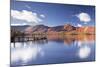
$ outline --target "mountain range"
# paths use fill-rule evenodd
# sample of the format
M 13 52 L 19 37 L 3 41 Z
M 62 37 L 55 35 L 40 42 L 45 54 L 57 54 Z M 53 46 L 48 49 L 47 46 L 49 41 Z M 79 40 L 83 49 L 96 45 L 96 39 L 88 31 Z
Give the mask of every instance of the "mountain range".
M 94 33 L 95 29 L 95 27 L 88 26 L 86 27 L 76 27 L 69 24 L 64 24 L 66 25 L 63 25 L 51 27 L 44 25 L 40 25 L 32 26 L 28 25 L 18 26 L 11 26 L 11 30 L 15 30 L 23 32 L 59 32 L 63 31 L 67 32 L 76 31 L 77 30 L 81 32 L 84 32 L 84 30 L 88 30 L 86 31 Z
M 67 25 L 63 25 L 51 27 L 43 25 L 30 26 L 30 25 L 16 26 L 11 26 L 11 30 L 15 30 L 22 31 L 22 32 L 29 31 L 29 30 L 33 32 L 41 32 L 39 31 L 44 32 L 53 31 L 57 32 L 64 31 L 69 31 L 76 30 L 76 27 L 73 26 L 69 24 L 65 24 Z

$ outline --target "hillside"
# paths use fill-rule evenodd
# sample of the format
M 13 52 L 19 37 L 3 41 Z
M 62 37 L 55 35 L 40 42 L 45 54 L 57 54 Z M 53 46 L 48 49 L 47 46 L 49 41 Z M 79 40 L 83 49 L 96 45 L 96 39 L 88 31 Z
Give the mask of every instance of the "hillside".
M 37 32 L 46 33 L 46 32 L 50 34 L 51 32 L 51 34 L 54 33 L 58 33 L 67 32 L 65 33 L 70 34 L 83 33 L 90 33 L 94 34 L 95 28 L 93 27 L 75 27 L 69 24 L 65 24 L 67 25 L 63 25 L 51 27 L 43 25 L 29 26 L 30 25 L 18 26 L 11 26 L 11 30 L 19 31 L 24 32 L 30 33 L 35 32 Z

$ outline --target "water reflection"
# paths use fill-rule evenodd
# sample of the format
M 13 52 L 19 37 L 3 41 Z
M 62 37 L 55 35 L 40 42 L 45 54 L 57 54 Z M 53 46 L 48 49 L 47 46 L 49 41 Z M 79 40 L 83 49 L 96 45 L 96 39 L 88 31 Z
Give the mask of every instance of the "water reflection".
M 91 52 L 91 48 L 87 46 L 83 46 L 85 47 L 80 47 L 78 53 L 79 58 L 84 59 L 84 58 L 88 58 Z
M 21 42 L 11 43 L 11 48 L 21 48 L 26 46 L 30 46 L 34 44 L 34 45 L 39 44 L 39 45 L 42 44 L 43 45 L 48 43 L 48 40 L 46 39 L 44 40 L 32 41 Z
M 11 43 L 11 64 L 12 66 L 27 65 L 42 64 L 57 63 L 63 63 L 72 62 L 91 61 L 95 60 L 95 46 L 94 35 L 72 35 L 74 36 L 70 35 L 65 36 L 57 35 L 51 35 L 53 36 L 48 36 L 48 39 L 44 40 L 33 41 L 21 42 Z
M 15 63 L 19 61 L 23 63 L 25 63 L 31 60 L 31 59 L 35 60 L 39 54 L 39 56 L 42 56 L 44 55 L 44 51 L 43 53 L 42 48 L 37 45 L 31 45 L 31 43 L 27 44 L 28 43 L 24 44 L 23 48 L 22 46 L 17 46 L 16 45 L 16 49 L 15 46 L 12 50 L 11 55 L 11 60 L 14 64 Z M 16 44 L 17 45 L 19 43 Z

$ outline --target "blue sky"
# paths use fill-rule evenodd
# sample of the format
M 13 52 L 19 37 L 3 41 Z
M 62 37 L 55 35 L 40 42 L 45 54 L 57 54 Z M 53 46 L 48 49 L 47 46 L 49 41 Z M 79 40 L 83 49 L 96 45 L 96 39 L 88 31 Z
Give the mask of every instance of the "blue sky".
M 11 24 L 32 24 L 30 25 L 34 24 L 32 25 L 43 24 L 49 26 L 56 26 L 60 25 L 69 24 L 76 26 L 94 26 L 95 24 L 95 7 L 93 6 L 89 6 L 75 5 L 59 4 L 54 4 L 54 3 L 52 4 L 48 3 L 32 2 L 16 1 L 11 1 L 11 14 L 12 14 L 12 11 L 13 11 L 13 15 L 12 15 L 11 16 Z M 28 13 L 28 16 L 32 15 L 29 12 L 33 13 L 34 15 L 33 14 L 31 18 L 35 16 L 34 20 L 29 19 L 30 17 L 27 17 L 27 15 Z M 17 14 L 16 15 L 16 10 L 19 13 Z M 25 14 L 26 12 L 27 14 Z M 26 21 L 25 19 L 26 17 Z

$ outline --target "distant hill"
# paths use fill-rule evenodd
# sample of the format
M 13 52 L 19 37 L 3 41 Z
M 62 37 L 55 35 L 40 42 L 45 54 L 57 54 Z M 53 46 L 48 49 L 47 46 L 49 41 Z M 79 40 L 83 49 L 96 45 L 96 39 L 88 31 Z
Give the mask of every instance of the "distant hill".
M 11 26 L 11 30 L 15 30 L 19 31 L 24 32 L 26 28 L 31 27 L 28 25 L 24 25 L 22 26 Z
M 83 32 L 88 33 L 95 34 L 95 27 L 89 26 L 90 27 L 86 26 L 85 27 L 81 27 L 76 30 L 80 33 Z
M 70 32 L 68 31 L 76 30 L 76 27 L 73 26 L 69 24 L 65 24 L 67 25 L 64 25 L 52 27 L 49 28 L 48 31 L 55 31 L 56 32 L 65 31 Z
M 47 32 L 49 28 L 48 26 L 42 25 L 37 25 L 33 27 L 33 32 Z
M 29 27 L 30 29 L 31 27 L 30 31 L 31 30 L 34 32 L 41 32 L 54 31 L 58 32 L 61 31 L 69 31 L 77 29 L 75 27 L 68 24 L 65 25 L 62 25 L 58 26 L 50 27 L 43 25 L 29 26 L 30 25 L 18 26 L 11 26 L 11 29 L 19 30 L 20 31 L 24 31 L 22 32 L 27 31 L 29 31 Z
M 29 26 L 30 25 L 18 26 L 11 26 L 11 30 L 17 30 L 23 32 L 29 32 L 27 33 L 34 32 L 62 32 L 60 31 L 71 32 L 73 31 L 76 32 L 74 31 L 79 32 L 92 32 L 93 33 L 95 29 L 94 27 L 75 27 L 69 24 L 64 24 L 66 25 L 63 25 L 51 27 L 43 25 Z M 87 28 L 87 29 L 86 30 L 86 28 Z

